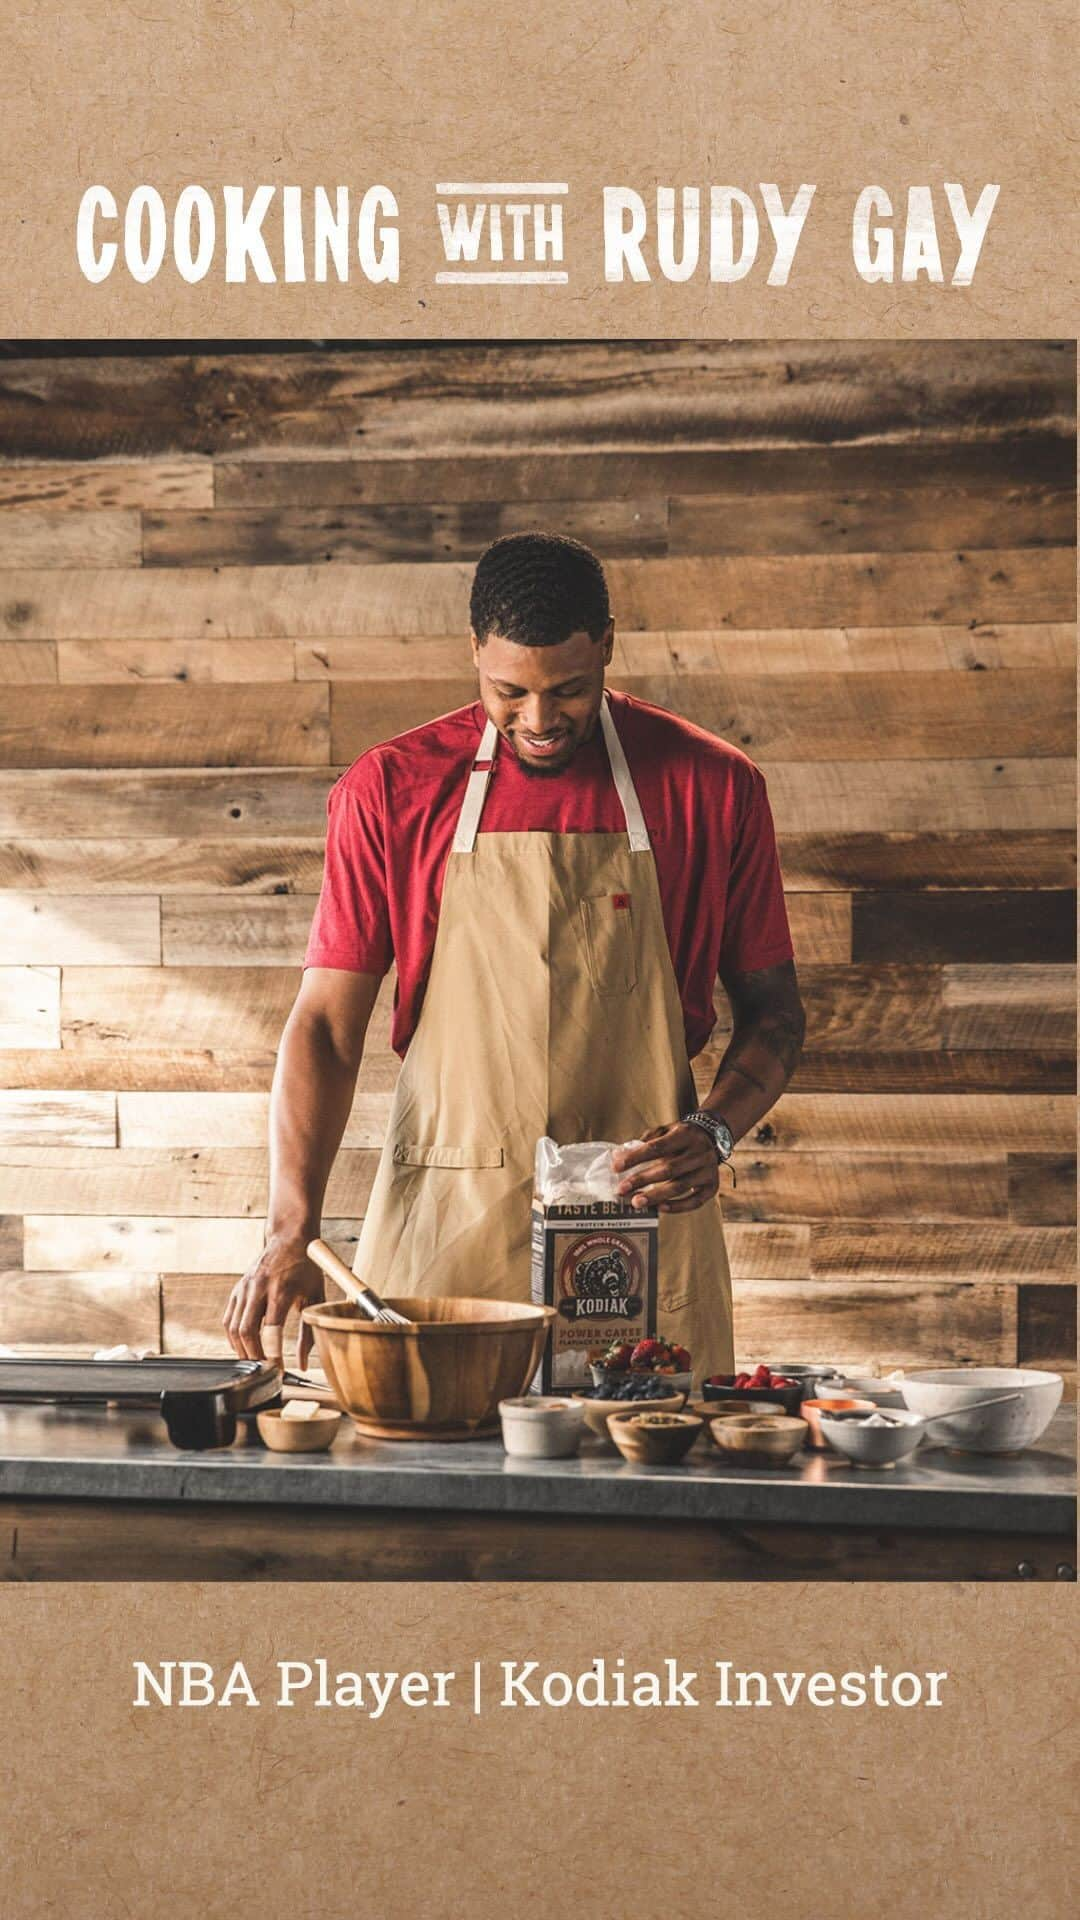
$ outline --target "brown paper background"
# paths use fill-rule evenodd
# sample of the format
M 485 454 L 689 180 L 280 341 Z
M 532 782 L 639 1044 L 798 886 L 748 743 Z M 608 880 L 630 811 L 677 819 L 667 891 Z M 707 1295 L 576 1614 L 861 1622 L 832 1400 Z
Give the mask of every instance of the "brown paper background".
M 5 254 L 0 286 L 0 332 L 28 336 L 293 337 L 567 335 L 1066 335 L 1075 329 L 1075 248 L 1069 249 L 1072 89 L 1076 50 L 1071 0 L 979 5 L 959 0 L 847 0 L 665 5 L 639 0 L 527 0 L 511 9 L 469 0 L 428 0 L 426 5 L 161 0 L 156 4 L 27 0 L 8 11 L 0 89 L 7 158 L 0 197 Z M 96 288 L 76 268 L 73 224 L 83 188 L 101 181 L 122 201 L 138 182 L 156 185 L 169 203 L 185 183 L 257 185 L 261 182 L 389 187 L 397 194 L 403 239 L 401 284 L 225 286 L 217 264 L 196 288 L 165 271 L 143 288 L 118 271 Z M 774 180 L 788 198 L 803 180 L 818 186 L 788 288 L 767 289 L 760 266 L 732 288 L 703 282 L 604 285 L 599 208 L 602 184 L 734 184 L 750 190 Z M 436 181 L 564 179 L 569 185 L 566 288 L 433 287 L 441 255 L 434 210 Z M 910 183 L 934 185 L 947 274 L 956 258 L 941 182 L 963 182 L 971 206 L 988 180 L 1002 187 L 971 288 L 864 285 L 851 264 L 850 211 L 862 185 L 882 184 L 899 206 Z
M 1068 0 L 1026 4 L 647 5 L 556 0 L 496 10 L 462 0 L 417 9 L 263 0 L 261 5 L 33 3 L 9 10 L 0 79 L 5 151 L 0 188 L 0 330 L 12 337 L 850 336 L 1075 334 L 1075 296 L 1067 229 L 1074 169 L 1069 110 L 1076 46 Z M 5 1914 L 92 1917 L 228 1913 L 513 1916 L 571 1906 L 583 1915 L 809 1912 L 1055 1920 L 1065 1912 L 1075 1694 L 1075 1588 L 785 1587 L 45 1587 L 0 1593 L 0 1813 Z M 340 1666 L 439 1666 L 526 1656 L 572 1668 L 603 1654 L 649 1665 L 670 1654 L 700 1669 L 717 1656 L 751 1667 L 947 1667 L 953 1675 L 942 1710 L 607 1713 L 390 1713 L 378 1724 L 342 1711 L 131 1712 L 132 1659 L 244 1657 L 260 1676 L 275 1658 L 323 1653 Z M 82 187 L 101 178 L 120 196 L 144 179 L 168 193 L 189 182 L 389 183 L 400 203 L 404 273 L 399 287 L 226 287 L 216 274 L 195 289 L 166 274 L 146 289 L 119 275 L 94 289 L 74 266 L 74 215 Z M 598 205 L 600 184 L 755 184 L 819 184 L 790 287 L 769 291 L 759 270 L 739 285 L 603 286 Z M 568 179 L 568 289 L 435 289 L 434 181 L 475 176 Z M 945 181 L 1002 188 L 972 288 L 863 286 L 850 264 L 849 211 L 858 187 Z

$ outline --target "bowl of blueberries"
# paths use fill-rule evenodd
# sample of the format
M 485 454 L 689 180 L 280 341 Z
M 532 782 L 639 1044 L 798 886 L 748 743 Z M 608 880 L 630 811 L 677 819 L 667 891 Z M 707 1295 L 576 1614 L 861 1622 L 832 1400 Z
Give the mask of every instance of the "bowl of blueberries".
M 681 1410 L 691 1386 L 691 1362 L 689 1352 L 677 1343 L 650 1338 L 632 1345 L 627 1342 L 613 1344 L 599 1360 L 590 1364 L 591 1385 L 575 1395 L 585 1401 L 585 1420 L 590 1431 L 606 1445 L 613 1445 L 606 1422 L 609 1414 L 640 1410 L 672 1412 Z

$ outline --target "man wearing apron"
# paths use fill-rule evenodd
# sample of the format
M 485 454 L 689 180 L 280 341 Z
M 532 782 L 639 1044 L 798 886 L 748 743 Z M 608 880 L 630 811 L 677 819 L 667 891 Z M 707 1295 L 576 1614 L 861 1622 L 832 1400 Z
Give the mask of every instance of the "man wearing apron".
M 529 1299 L 532 1171 L 537 1139 L 644 1141 L 616 1158 L 631 1205 L 660 1210 L 658 1330 L 691 1349 L 696 1374 L 733 1367 L 732 1289 L 719 1201 L 719 1171 L 734 1143 L 772 1107 L 795 1067 L 804 1027 L 765 783 L 745 754 L 671 714 L 604 689 L 614 635 L 602 566 L 586 548 L 557 536 L 526 534 L 497 541 L 478 562 L 472 596 L 473 653 L 482 700 L 363 754 L 331 794 L 326 870 L 300 993 L 282 1040 L 271 1103 L 271 1182 L 266 1248 L 230 1296 L 223 1323 L 238 1354 L 279 1353 L 287 1312 L 322 1296 L 322 1279 L 303 1251 L 319 1230 L 326 1183 L 350 1112 L 367 1026 L 382 975 L 398 965 L 393 1044 L 404 1057 L 354 1266 L 382 1295 L 451 1294 Z M 689 1063 L 713 1026 L 712 989 L 718 973 L 733 1007 L 734 1033 L 707 1098 L 698 1103 Z

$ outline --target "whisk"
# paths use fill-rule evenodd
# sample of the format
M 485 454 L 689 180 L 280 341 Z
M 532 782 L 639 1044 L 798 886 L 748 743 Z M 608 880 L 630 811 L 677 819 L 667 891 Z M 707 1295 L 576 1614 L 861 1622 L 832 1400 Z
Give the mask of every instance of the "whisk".
M 414 1324 L 396 1310 L 386 1305 L 374 1290 L 361 1281 L 321 1238 L 315 1238 L 307 1247 L 308 1256 L 328 1277 L 333 1278 L 346 1294 L 373 1322 L 388 1326 L 408 1326 Z

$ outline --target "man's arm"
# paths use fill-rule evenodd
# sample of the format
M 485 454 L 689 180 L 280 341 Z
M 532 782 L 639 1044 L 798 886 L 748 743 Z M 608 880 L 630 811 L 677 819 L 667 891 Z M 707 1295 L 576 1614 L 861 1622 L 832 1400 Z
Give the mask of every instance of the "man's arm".
M 733 1034 L 703 1107 L 725 1121 L 737 1141 L 770 1110 L 792 1077 L 804 1042 L 805 1016 L 793 960 L 779 966 L 722 977 L 733 1013 Z M 639 1208 L 657 1206 L 661 1212 L 689 1212 L 711 1200 L 719 1186 L 719 1168 L 716 1150 L 703 1129 L 693 1125 L 673 1124 L 653 1130 L 643 1146 L 616 1155 L 613 1165 L 626 1175 L 619 1188 Z
M 306 969 L 280 1044 L 271 1094 L 269 1146 L 270 1170 L 267 1226 L 264 1250 L 232 1290 L 222 1319 L 233 1349 L 240 1357 L 280 1358 L 283 1326 L 291 1309 L 324 1298 L 323 1278 L 305 1254 L 309 1241 L 320 1234 L 324 1194 L 351 1109 L 367 1028 L 380 986 L 378 975 L 314 967 Z M 309 1330 L 301 1324 L 298 1359 L 303 1367 L 312 1344 Z

